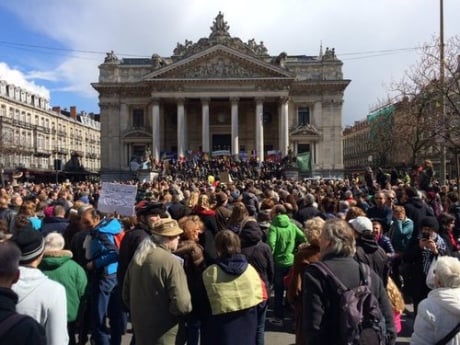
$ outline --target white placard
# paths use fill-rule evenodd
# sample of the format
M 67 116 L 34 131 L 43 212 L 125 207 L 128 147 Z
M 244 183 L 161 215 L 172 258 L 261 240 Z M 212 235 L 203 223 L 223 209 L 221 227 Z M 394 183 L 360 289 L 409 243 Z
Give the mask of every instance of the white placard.
M 137 191 L 137 186 L 133 185 L 113 183 L 103 182 L 102 187 L 98 201 L 98 210 L 104 213 L 111 213 L 116 212 L 122 216 L 130 216 L 135 215 L 134 208 L 136 199 Z

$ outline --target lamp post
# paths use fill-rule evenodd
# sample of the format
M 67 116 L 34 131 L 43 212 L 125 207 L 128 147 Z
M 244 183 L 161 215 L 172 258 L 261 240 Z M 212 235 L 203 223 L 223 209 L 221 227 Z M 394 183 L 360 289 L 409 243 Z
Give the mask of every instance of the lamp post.
M 447 133 L 446 128 L 447 121 L 446 120 L 445 93 L 445 72 L 444 49 L 444 27 L 443 4 L 444 0 L 440 0 L 440 47 L 439 45 L 440 53 L 440 68 L 441 106 L 441 121 L 440 121 L 442 128 L 441 127 L 442 134 L 441 141 L 442 139 L 440 150 L 441 150 L 440 165 L 441 163 L 440 172 L 440 181 L 441 185 L 446 185 L 446 137 Z

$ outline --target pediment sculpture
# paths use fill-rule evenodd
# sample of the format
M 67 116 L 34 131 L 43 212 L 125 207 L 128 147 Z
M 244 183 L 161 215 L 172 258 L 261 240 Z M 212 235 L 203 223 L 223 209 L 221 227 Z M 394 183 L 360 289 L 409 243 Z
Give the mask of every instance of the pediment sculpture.
M 209 48 L 217 44 L 221 44 L 244 53 L 258 57 L 264 57 L 268 56 L 268 51 L 263 42 L 256 43 L 255 39 L 251 39 L 244 43 L 240 38 L 232 37 L 228 31 L 230 27 L 224 19 L 223 13 L 219 12 L 215 19 L 211 28 L 211 33 L 208 38 L 201 38 L 195 43 L 186 39 L 184 43 L 177 43 L 177 45 L 173 52 L 173 59 L 178 60 L 182 59 Z

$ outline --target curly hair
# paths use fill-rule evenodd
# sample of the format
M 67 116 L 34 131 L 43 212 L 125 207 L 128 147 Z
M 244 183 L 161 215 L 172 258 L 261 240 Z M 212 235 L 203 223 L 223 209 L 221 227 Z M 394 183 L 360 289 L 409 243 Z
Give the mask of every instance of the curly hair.
M 405 302 L 404 300 L 401 292 L 391 277 L 388 277 L 388 281 L 386 289 L 389 300 L 393 310 L 398 311 L 396 312 L 402 313 L 405 309 Z
M 321 234 L 325 221 L 320 217 L 315 217 L 311 219 L 310 219 L 305 222 L 304 232 L 307 238 L 308 242 L 312 242 L 314 240 L 318 240 Z

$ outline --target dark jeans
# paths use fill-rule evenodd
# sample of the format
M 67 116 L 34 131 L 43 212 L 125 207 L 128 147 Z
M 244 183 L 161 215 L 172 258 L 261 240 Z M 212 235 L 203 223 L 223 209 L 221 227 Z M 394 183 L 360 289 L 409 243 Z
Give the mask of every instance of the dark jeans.
M 122 307 L 119 289 L 117 283 L 116 273 L 108 276 L 99 277 L 92 279 L 91 294 L 90 298 L 91 302 L 92 339 L 96 345 L 121 345 L 121 339 L 124 328 L 122 312 Z M 109 319 L 110 331 L 110 337 L 109 335 L 109 331 L 106 326 L 106 315 Z
M 256 345 L 264 345 L 264 339 L 265 325 L 267 309 L 268 305 L 268 301 L 265 301 L 258 305 L 257 310 L 257 320 L 256 341 Z
M 275 265 L 274 289 L 274 313 L 275 317 L 280 318 L 284 318 L 284 293 L 285 289 L 284 284 L 284 278 L 288 272 L 290 267 L 283 267 Z

